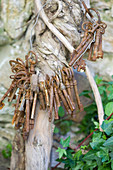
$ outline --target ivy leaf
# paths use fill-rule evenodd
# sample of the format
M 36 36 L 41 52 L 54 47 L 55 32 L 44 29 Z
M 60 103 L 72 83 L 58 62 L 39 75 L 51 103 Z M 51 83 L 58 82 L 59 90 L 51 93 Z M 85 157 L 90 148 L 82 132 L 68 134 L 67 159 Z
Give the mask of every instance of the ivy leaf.
M 94 142 L 91 142 L 90 145 L 92 148 L 93 149 L 97 149 L 106 141 L 104 139 L 100 139 Z
M 109 159 L 108 149 L 104 147 L 100 147 L 100 151 L 99 151 L 95 154 L 100 158 L 102 158 L 102 162 L 108 161 Z
M 82 148 L 80 149 L 84 149 L 84 150 L 88 147 L 85 145 L 80 147 Z
M 87 152 L 83 158 L 84 161 L 91 160 L 96 160 L 97 159 L 96 152 L 97 151 L 91 150 L 88 152 Z
M 110 121 L 107 120 L 103 121 L 103 122 L 101 126 L 104 131 L 107 135 L 111 135 L 113 132 L 113 121 L 109 122 Z
M 98 87 L 100 94 L 103 94 L 104 90 L 105 92 L 106 90 L 105 86 L 100 86 Z
M 93 142 L 99 140 L 101 138 L 102 134 L 102 132 L 95 132 L 94 131 L 92 140 Z
M 113 85 L 113 81 L 109 81 L 111 82 L 108 82 L 108 84 Z
M 113 102 L 109 102 L 105 107 L 105 113 L 107 116 L 111 116 L 110 115 L 113 111 Z
M 113 170 L 113 159 L 111 162 L 111 169 Z
M 109 85 L 108 89 L 107 87 L 107 91 L 108 91 L 112 92 L 113 90 L 113 89 L 112 85 Z
M 98 149 L 105 141 L 106 140 L 102 139 L 102 133 L 100 132 L 98 133 L 94 133 L 93 136 L 92 143 L 91 141 L 90 145 L 92 148 L 93 149 Z
M 59 128 L 55 127 L 54 130 L 55 135 L 57 133 L 59 133 Z
M 97 111 L 97 108 L 95 103 L 93 103 L 89 106 L 84 108 L 84 110 L 88 113 L 86 114 L 91 114 L 96 111 Z
M 111 137 L 105 141 L 106 142 L 102 145 L 107 146 L 113 146 L 113 136 Z
M 110 94 L 108 96 L 108 100 L 112 100 L 113 98 L 113 89 L 112 87 L 112 92 L 110 92 Z
M 58 114 L 61 118 L 62 117 L 65 115 L 65 112 L 62 106 L 60 106 L 58 110 Z
M 58 148 L 56 151 L 57 152 L 59 152 L 59 159 L 61 159 L 64 153 L 64 155 L 67 155 L 66 150 L 59 147 Z
M 102 82 L 102 77 L 99 77 L 97 74 L 94 79 L 95 79 L 97 85 L 101 84 L 103 81 Z
M 93 118 L 91 119 L 95 126 L 95 128 L 99 128 L 99 123 L 98 122 L 93 119 L 95 118 Z
M 60 144 L 64 147 L 69 147 L 70 140 L 70 136 L 64 140 L 61 138 Z
M 74 159 L 80 160 L 79 159 L 82 154 L 82 151 L 80 150 L 74 154 Z
M 113 159 L 113 151 L 110 153 L 109 154 L 111 158 L 112 161 Z
M 89 94 L 90 93 L 92 92 L 88 90 L 85 90 L 78 95 L 80 96 L 84 96 L 88 98 L 91 98 Z
M 72 152 L 74 152 L 74 150 L 70 149 L 68 149 L 66 150 L 67 154 L 67 158 L 71 159 L 69 160 L 74 160 Z
M 76 167 L 73 168 L 73 170 L 79 170 L 83 169 L 84 165 L 84 162 L 82 161 L 78 161 Z

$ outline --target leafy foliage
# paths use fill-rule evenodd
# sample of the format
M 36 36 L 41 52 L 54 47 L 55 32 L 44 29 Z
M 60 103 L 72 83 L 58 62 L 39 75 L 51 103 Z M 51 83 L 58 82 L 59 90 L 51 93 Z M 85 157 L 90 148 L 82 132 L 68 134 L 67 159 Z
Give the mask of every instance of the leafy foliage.
M 108 82 L 104 81 L 103 81 L 102 77 L 100 77 L 96 75 L 95 78 L 96 83 L 98 87 L 100 94 L 101 94 L 103 106 L 105 110 L 105 118 L 110 115 L 113 111 L 113 81 Z M 95 127 L 95 124 L 97 124 L 97 125 L 96 129 L 98 126 L 98 122 L 97 111 L 97 107 L 95 101 L 93 101 L 90 105 L 85 107 L 84 110 L 85 110 L 87 114 L 86 115 L 82 121 L 80 127 L 79 125 L 80 130 L 79 133 L 84 132 L 85 134 L 89 134 Z M 94 99 L 93 92 L 91 91 L 86 90 L 84 91 L 80 94 L 80 96 L 84 96 L 88 98 Z M 93 116 L 93 120 L 92 118 Z
M 59 159 L 56 161 L 64 163 L 64 167 L 65 169 L 74 170 L 102 170 L 113 170 L 113 115 L 109 120 L 105 120 L 101 126 L 103 130 L 103 132 L 98 131 L 94 132 L 91 140 L 89 144 L 89 146 L 83 145 L 85 146 L 81 146 L 80 150 L 76 152 L 74 150 L 73 151 L 69 145 L 70 141 L 70 137 L 69 136 L 66 140 L 61 139 L 60 144 L 62 145 L 63 149 L 58 149 L 57 152 L 59 152 Z M 101 95 L 104 108 L 105 112 L 105 119 L 113 112 L 113 81 L 109 82 L 107 82 L 103 81 L 101 77 L 95 76 L 95 80 L 98 86 L 99 91 Z M 79 133 L 82 132 L 86 133 L 92 132 L 93 129 L 94 131 L 94 128 L 98 128 L 99 126 L 97 118 L 97 108 L 95 102 L 92 103 L 92 104 L 86 107 L 85 108 L 86 113 L 87 113 L 82 122 L 80 126 L 81 130 L 80 129 Z M 93 98 L 93 96 L 92 91 L 87 91 L 85 90 L 79 95 L 83 96 L 82 95 L 88 98 Z
M 54 130 L 54 133 L 61 133 L 59 134 L 64 135 L 71 130 L 70 129 L 70 128 L 72 124 L 72 120 L 67 120 L 65 117 L 65 112 L 63 107 L 61 106 L 60 105 L 58 112 L 58 114 L 60 118 L 60 120 L 56 120 L 55 122 L 56 126 Z
M 4 158 L 10 158 L 11 156 L 12 149 L 12 145 L 10 144 L 8 144 L 5 149 L 2 150 L 2 154 Z
M 90 143 L 90 147 L 82 146 L 80 150 L 75 153 L 72 149 L 69 148 L 69 144 L 70 138 L 68 137 L 64 142 L 62 138 L 60 143 L 61 143 L 64 148 L 65 145 L 63 144 L 68 143 L 68 148 L 60 150 L 59 148 L 57 151 L 58 153 L 59 151 L 59 159 L 56 160 L 59 162 L 60 162 L 64 163 L 65 167 L 65 169 L 80 170 L 85 170 L 92 169 L 90 170 L 96 169 L 100 170 L 107 169 L 105 170 L 113 169 L 113 133 L 113 129 L 109 128 L 107 127 L 111 127 L 112 124 L 113 126 L 113 120 L 111 121 L 107 121 L 104 121 L 102 127 L 104 131 L 105 132 L 94 132 L 92 137 L 92 141 Z M 82 153 L 83 149 L 86 153 L 84 154 Z M 108 124 L 107 125 L 107 126 L 104 125 Z M 106 135 L 106 139 L 105 137 Z M 61 156 L 62 154 L 62 158 Z

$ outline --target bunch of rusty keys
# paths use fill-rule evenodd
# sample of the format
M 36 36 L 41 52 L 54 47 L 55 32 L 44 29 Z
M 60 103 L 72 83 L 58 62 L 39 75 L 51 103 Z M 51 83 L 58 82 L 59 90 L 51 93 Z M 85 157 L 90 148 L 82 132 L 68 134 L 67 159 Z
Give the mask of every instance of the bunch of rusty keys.
M 100 16 L 98 12 L 98 11 L 94 10 L 96 9 L 91 8 L 86 11 L 85 15 L 91 10 L 95 11 L 98 17 L 98 21 L 92 24 L 90 21 L 87 21 L 82 24 L 82 29 L 83 29 L 85 33 L 84 32 L 84 36 L 80 44 L 74 51 L 71 57 L 71 61 L 70 61 L 69 65 L 75 67 L 73 68 L 77 68 L 78 66 L 78 71 L 80 71 L 80 69 L 86 70 L 85 69 L 85 63 L 83 59 L 82 60 L 83 55 L 87 50 L 89 47 L 90 46 L 89 54 L 88 59 L 89 60 L 94 61 L 98 58 L 103 58 L 102 45 L 102 34 L 104 34 L 105 30 L 105 28 L 108 26 L 103 22 L 101 22 Z M 92 52 L 94 49 L 94 53 L 92 57 Z
M 37 58 L 36 54 L 32 51 L 30 51 L 26 57 L 26 61 L 24 64 L 24 61 L 22 59 L 18 58 L 15 60 L 10 60 L 9 62 L 11 66 L 11 69 L 14 74 L 9 77 L 13 80 L 11 86 L 0 100 L 0 109 L 2 109 L 4 105 L 3 101 L 7 96 L 9 102 L 12 102 L 13 99 L 15 99 L 15 94 L 18 89 L 19 89 L 17 100 L 16 104 L 14 104 L 15 108 L 14 117 L 13 115 L 12 124 L 16 123 L 15 124 L 15 128 L 18 129 L 22 126 L 24 126 L 24 136 L 25 138 L 28 136 L 29 130 L 33 128 L 34 124 L 34 116 L 36 105 L 37 97 L 38 85 L 37 80 L 37 76 L 35 73 L 35 66 L 37 62 Z M 30 54 L 32 54 L 32 58 L 33 59 L 29 59 Z M 34 60 L 33 58 L 34 56 L 35 58 Z
M 46 76 L 46 80 L 42 81 L 39 81 L 38 76 L 35 71 L 35 66 L 37 62 L 37 57 L 35 53 L 34 52 L 30 52 L 29 53 L 26 57 L 26 62 L 24 63 L 22 59 L 17 58 L 15 62 L 15 60 L 11 60 L 10 63 L 12 71 L 15 74 L 9 77 L 13 80 L 11 85 L 7 92 L 5 94 L 0 101 L 1 105 L 2 108 L 4 106 L 3 101 L 8 95 L 8 101 L 12 102 L 11 101 L 15 99 L 15 95 L 16 91 L 18 91 L 18 95 L 17 100 L 15 106 L 15 110 L 14 115 L 12 120 L 12 124 L 16 123 L 15 124 L 15 128 L 18 129 L 23 126 L 23 138 L 26 140 L 28 136 L 29 132 L 34 126 L 34 122 L 36 107 L 37 101 L 39 96 L 40 108 L 44 110 L 47 109 L 49 114 L 49 121 L 53 120 L 52 119 L 53 109 L 54 107 L 54 115 L 55 119 L 59 119 L 58 113 L 58 109 L 61 105 L 61 102 L 63 102 L 65 108 L 68 113 L 72 115 L 75 109 L 75 106 L 73 98 L 73 88 L 74 90 L 78 105 L 78 107 L 82 112 L 83 108 L 78 94 L 76 80 L 74 80 L 74 75 L 73 70 L 74 69 L 70 68 L 63 67 L 61 71 L 59 68 L 58 73 L 60 74 L 51 77 L 51 79 L 47 74 Z M 30 53 L 32 53 L 33 57 L 29 59 L 29 57 Z
M 61 71 L 60 69 L 58 72 L 59 74 L 51 77 L 51 79 L 47 74 L 46 76 L 46 80 L 44 81 L 40 81 L 39 84 L 39 93 L 40 109 L 44 109 L 43 110 L 47 109 L 49 114 L 49 121 L 53 120 L 52 119 L 52 115 L 53 109 L 54 107 L 54 115 L 55 119 L 59 119 L 58 113 L 58 109 L 61 105 L 61 102 L 63 102 L 63 104 L 67 112 L 72 116 L 75 110 L 75 106 L 73 92 L 74 92 L 77 102 L 79 110 L 82 111 L 83 111 L 83 106 L 80 101 L 80 99 L 78 93 L 77 84 L 75 79 L 74 78 L 74 73 L 72 68 L 71 67 L 69 68 L 63 67 Z

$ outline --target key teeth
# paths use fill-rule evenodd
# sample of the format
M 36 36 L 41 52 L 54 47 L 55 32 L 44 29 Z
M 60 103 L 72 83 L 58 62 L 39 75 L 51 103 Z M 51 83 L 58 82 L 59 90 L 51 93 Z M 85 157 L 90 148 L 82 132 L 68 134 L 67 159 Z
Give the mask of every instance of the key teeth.
M 5 105 L 2 101 L 0 104 L 0 111 Z
M 99 60 L 99 58 L 103 59 L 103 51 L 98 51 L 97 59 L 98 58 Z
M 82 102 L 79 107 L 80 107 L 80 112 L 84 111 L 84 108 Z

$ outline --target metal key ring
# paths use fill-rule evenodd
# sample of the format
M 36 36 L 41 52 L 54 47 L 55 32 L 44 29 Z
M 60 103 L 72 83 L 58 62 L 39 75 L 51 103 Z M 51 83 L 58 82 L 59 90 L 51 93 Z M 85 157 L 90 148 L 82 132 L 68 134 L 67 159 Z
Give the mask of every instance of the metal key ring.
M 29 82 L 27 81 L 29 80 L 30 82 L 30 78 L 26 77 L 22 77 L 21 79 L 17 81 L 17 86 L 18 88 L 22 88 L 25 89 L 24 85 L 25 87 L 25 83 Z M 24 83 L 22 81 L 26 81 Z M 21 81 L 21 85 L 20 84 Z
M 87 21 L 85 21 L 82 25 L 82 30 L 85 32 L 92 28 L 93 28 L 93 24 L 91 22 Z M 89 28 L 84 28 L 84 26 L 88 27 Z
M 10 60 L 9 63 L 12 67 L 13 66 L 17 64 L 19 64 L 19 62 L 14 60 Z M 14 64 L 13 65 L 13 63 L 14 63 Z
M 25 65 L 24 61 L 20 58 L 16 58 L 16 61 L 24 66 L 25 66 Z
M 38 59 L 36 53 L 34 51 L 30 51 L 28 52 L 27 61 L 29 57 L 31 53 L 32 54 L 35 56 L 35 61 L 37 65 Z
M 95 12 L 97 14 L 98 22 L 99 23 L 101 23 L 101 18 L 99 13 L 96 9 L 92 8 L 87 8 L 89 9 L 85 12 L 84 17 L 86 17 L 86 14 L 90 12 L 88 11 L 92 11 L 91 10 Z

